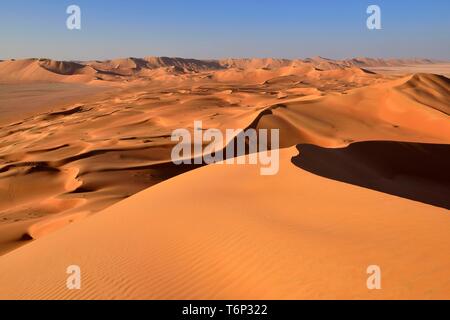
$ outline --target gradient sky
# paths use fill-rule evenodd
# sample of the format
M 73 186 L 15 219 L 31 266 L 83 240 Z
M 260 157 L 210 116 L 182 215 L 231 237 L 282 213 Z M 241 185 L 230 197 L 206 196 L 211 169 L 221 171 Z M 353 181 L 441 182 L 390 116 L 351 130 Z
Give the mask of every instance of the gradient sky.
M 43 57 L 66 60 L 82 60 L 124 57 L 163 56 L 174 56 L 196 58 L 253 57 L 305 58 L 319 55 L 331 58 L 346 58 L 358 56 L 379 57 L 421 57 L 450 60 L 450 0 L 347 0 L 343 1 L 325 0 L 304 1 L 300 0 L 131 0 L 2 0 L 0 10 L 0 59 L 35 57 Z M 80 5 L 82 12 L 82 31 L 71 31 L 66 28 L 66 7 L 72 4 Z M 366 28 L 366 10 L 369 4 L 378 4 L 382 11 L 382 30 L 371 31 Z

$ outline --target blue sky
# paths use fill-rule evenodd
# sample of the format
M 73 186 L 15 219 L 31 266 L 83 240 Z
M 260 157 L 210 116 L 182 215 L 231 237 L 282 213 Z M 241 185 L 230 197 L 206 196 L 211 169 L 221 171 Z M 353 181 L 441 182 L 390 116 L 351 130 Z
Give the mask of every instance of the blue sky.
M 44 57 L 67 60 L 101 59 L 132 56 L 139 57 L 150 55 L 200 58 L 255 57 L 304 58 L 318 55 L 333 58 L 343 58 L 359 56 L 380 57 L 422 57 L 442 59 L 450 59 L 450 0 L 444 0 L 315 0 L 311 1 L 293 0 L 130 0 L 2 0 L 0 10 L 0 59 L 34 57 Z M 66 28 L 66 8 L 72 4 L 80 5 L 82 12 L 82 31 L 71 31 Z M 382 30 L 371 31 L 366 28 L 367 8 L 371 4 L 380 5 L 382 12 Z

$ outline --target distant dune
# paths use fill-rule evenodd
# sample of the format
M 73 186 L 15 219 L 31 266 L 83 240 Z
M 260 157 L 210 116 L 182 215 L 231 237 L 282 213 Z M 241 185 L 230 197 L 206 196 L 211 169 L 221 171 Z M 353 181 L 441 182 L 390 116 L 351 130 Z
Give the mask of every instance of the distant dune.
M 72 62 L 62 62 L 43 59 L 27 59 L 29 60 L 5 61 L 0 63 L 0 82 L 25 82 L 30 81 L 53 82 L 84 83 L 94 80 L 95 70 L 89 67 Z
M 293 73 L 306 68 L 312 68 L 318 70 L 331 70 L 351 68 L 384 67 L 392 67 L 405 66 L 413 64 L 431 65 L 440 62 L 426 59 L 381 59 L 359 58 L 347 60 L 334 60 L 318 57 L 303 60 L 273 59 L 239 59 L 203 60 L 162 57 L 147 57 L 143 58 L 126 58 L 103 61 L 71 62 L 67 61 L 57 61 L 46 59 L 33 59 L 0 61 L 0 83 L 4 82 L 31 81 L 76 83 L 95 83 L 99 81 L 114 82 L 136 80 L 140 78 L 152 78 L 161 79 L 161 70 L 165 71 L 166 76 L 184 74 L 216 71 L 221 70 L 230 70 L 232 75 L 245 71 L 239 78 L 248 80 L 255 76 L 264 78 L 263 74 L 267 73 L 266 77 L 277 70 L 281 74 L 289 73 L 294 68 L 299 68 Z M 217 79 L 230 80 L 230 75 L 226 76 L 217 76 Z

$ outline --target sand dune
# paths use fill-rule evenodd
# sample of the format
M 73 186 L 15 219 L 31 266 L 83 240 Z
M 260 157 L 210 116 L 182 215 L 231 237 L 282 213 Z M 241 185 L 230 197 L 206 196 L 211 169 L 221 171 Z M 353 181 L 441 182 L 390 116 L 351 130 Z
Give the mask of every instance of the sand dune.
M 434 74 L 450 77 L 450 64 L 446 63 L 439 63 L 441 64 L 435 63 L 437 64 L 427 64 L 409 65 L 405 65 L 393 67 L 373 67 L 365 68 L 373 72 L 389 76 L 401 76 L 407 74 L 425 73 L 430 74 Z
M 63 75 L 92 75 L 96 73 L 95 69 L 91 67 L 82 65 L 74 62 L 69 62 L 49 60 L 40 60 L 39 65 L 43 68 L 51 72 Z
M 286 59 L 275 59 L 271 58 L 265 59 L 247 58 L 245 59 L 224 59 L 219 61 L 220 65 L 221 65 L 228 69 L 234 68 L 241 69 L 273 69 L 290 66 L 295 63 L 295 59 L 294 61 Z
M 450 174 L 447 169 L 450 156 L 450 144 L 441 145 L 395 142 L 381 142 L 377 141 L 355 143 L 345 148 L 334 149 L 317 147 L 313 145 L 297 145 L 300 155 L 293 159 L 293 163 L 299 167 L 315 174 L 335 180 L 345 182 L 386 193 L 444 208 L 450 210 L 450 200 L 448 196 L 450 192 Z
M 406 95 L 411 99 L 421 104 L 429 107 L 448 115 L 450 115 L 450 105 L 448 104 L 450 92 L 449 88 L 450 84 L 450 79 L 444 76 L 424 74 L 416 74 L 397 89 Z
M 295 99 L 281 103 L 270 109 L 269 113 L 261 115 L 253 125 L 257 128 L 280 128 L 282 137 L 281 146 L 288 147 L 301 143 L 312 144 L 325 147 L 336 147 L 345 146 L 357 141 L 385 140 L 436 143 L 450 143 L 450 125 L 447 112 L 450 95 L 448 84 L 448 78 L 442 76 L 419 74 L 389 82 L 361 88 L 339 94 L 331 94 L 315 99 Z
M 443 62 L 442 61 L 430 59 L 422 59 L 418 58 L 412 59 L 378 59 L 363 57 L 349 59 L 342 62 L 346 64 L 359 67 L 395 67 L 413 65 L 428 65 L 435 64 Z
M 213 78 L 220 82 L 229 82 L 238 81 L 253 84 L 261 84 L 273 82 L 277 79 L 289 77 L 293 78 L 292 83 L 307 83 L 313 85 L 321 86 L 317 83 L 321 80 L 327 80 L 332 79 L 341 83 L 364 84 L 372 83 L 377 76 L 364 71 L 358 68 L 341 68 L 329 70 L 322 70 L 309 64 L 302 64 L 300 65 L 291 65 L 273 69 L 263 68 L 247 68 L 243 69 L 237 68 L 228 69 L 214 73 Z
M 90 67 L 71 62 L 67 62 L 53 61 L 45 59 L 27 59 L 29 60 L 9 61 L 0 62 L 0 82 L 30 82 L 34 81 L 47 82 L 84 83 L 87 83 L 94 80 L 96 71 Z
M 450 219 L 446 210 L 322 178 L 297 168 L 290 161 L 297 153 L 295 149 L 282 150 L 280 174 L 263 178 L 255 166 L 209 166 L 168 181 L 130 198 L 101 213 L 8 254 L 0 259 L 0 298 L 81 299 L 325 299 L 357 298 L 362 299 L 427 298 L 448 299 L 450 290 L 448 280 L 450 239 L 448 235 Z M 382 291 L 369 291 L 366 286 L 367 266 L 377 264 L 383 271 Z M 71 291 L 66 288 L 66 267 L 74 264 L 80 266 L 82 274 L 82 291 Z

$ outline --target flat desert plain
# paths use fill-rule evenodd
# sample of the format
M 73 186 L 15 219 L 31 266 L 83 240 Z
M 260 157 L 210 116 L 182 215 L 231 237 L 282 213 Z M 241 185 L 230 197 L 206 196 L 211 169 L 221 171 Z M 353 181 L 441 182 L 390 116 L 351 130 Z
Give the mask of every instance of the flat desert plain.
M 448 63 L 426 60 L 389 60 L 362 58 L 336 61 L 319 57 L 301 60 L 265 59 L 198 60 L 177 58 L 149 57 L 101 61 L 67 62 L 42 59 L 0 61 L 0 299 L 450 299 L 450 121 L 450 84 Z M 173 131 L 184 127 L 194 134 L 194 121 L 202 121 L 204 129 L 280 129 L 279 173 L 271 176 L 260 175 L 260 165 L 175 165 L 171 158 Z M 381 289 L 369 290 L 367 267 L 377 265 L 382 273 Z M 80 266 L 81 290 L 67 289 L 68 266 Z

